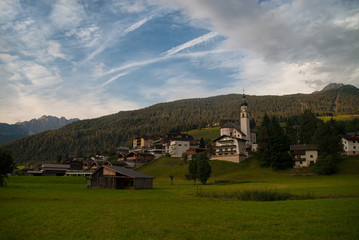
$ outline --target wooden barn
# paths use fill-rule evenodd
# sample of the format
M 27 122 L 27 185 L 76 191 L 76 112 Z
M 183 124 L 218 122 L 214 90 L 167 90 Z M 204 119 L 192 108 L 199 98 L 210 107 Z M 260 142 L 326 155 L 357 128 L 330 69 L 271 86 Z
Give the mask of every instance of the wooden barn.
M 154 177 L 122 167 L 116 166 L 103 166 L 98 169 L 89 177 L 87 177 L 88 181 L 88 187 L 93 188 L 98 188 L 119 189 L 152 189 L 153 185 L 153 181 Z

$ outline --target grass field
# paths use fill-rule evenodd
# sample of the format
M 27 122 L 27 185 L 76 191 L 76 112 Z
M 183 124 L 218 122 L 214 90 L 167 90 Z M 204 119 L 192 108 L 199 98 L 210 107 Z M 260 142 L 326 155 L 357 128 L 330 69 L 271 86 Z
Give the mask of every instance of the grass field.
M 194 138 L 199 140 L 200 138 L 209 139 L 213 140 L 220 136 L 220 126 L 216 126 L 218 127 L 212 127 L 200 129 L 194 129 L 184 133 L 186 133 L 193 136 Z
M 192 181 L 186 181 L 184 175 L 187 171 L 187 165 L 180 159 L 161 158 L 157 161 L 141 168 L 139 171 L 156 176 L 153 190 L 121 190 L 87 189 L 85 179 L 81 177 L 9 177 L 7 187 L 0 188 L 0 239 L 359 239 L 359 198 L 354 197 L 359 195 L 359 160 L 355 158 L 344 159 L 340 164 L 338 174 L 330 176 L 305 176 L 307 171 L 290 170 L 277 172 L 269 169 L 258 168 L 258 163 L 254 159 L 237 164 L 215 161 L 211 162 L 213 173 L 207 185 L 198 185 L 202 190 L 223 192 L 241 189 L 272 189 L 298 194 L 311 192 L 314 196 L 331 197 L 306 200 L 292 200 L 267 202 L 228 200 L 200 197 L 196 197 L 197 188 Z M 169 175 L 174 175 L 174 185 L 171 185 Z M 304 175 L 291 176 L 295 173 Z
M 318 118 L 324 121 L 324 122 L 328 121 L 332 118 L 337 121 L 351 121 L 355 119 L 359 118 L 359 114 L 354 114 L 350 115 L 346 115 L 330 116 L 319 116 Z

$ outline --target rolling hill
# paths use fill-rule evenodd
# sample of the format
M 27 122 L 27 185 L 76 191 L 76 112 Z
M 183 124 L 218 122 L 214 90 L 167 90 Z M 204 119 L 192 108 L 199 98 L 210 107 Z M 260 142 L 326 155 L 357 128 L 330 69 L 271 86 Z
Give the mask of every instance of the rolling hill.
M 94 119 L 78 121 L 56 130 L 52 130 L 20 139 L 0 146 L 11 150 L 16 162 L 58 161 L 62 159 L 66 159 L 68 155 L 83 156 L 87 154 L 107 150 L 122 145 L 130 145 L 130 141 L 134 136 L 146 134 L 156 134 L 186 131 L 197 128 L 207 123 L 217 123 L 227 119 L 239 120 L 239 111 L 242 100 L 242 94 L 231 94 L 206 98 L 197 98 L 157 104 L 146 108 L 133 111 L 124 111 L 114 114 Z M 338 88 L 331 88 L 327 90 L 311 94 L 298 94 L 279 96 L 247 96 L 250 115 L 258 124 L 265 113 L 279 117 L 286 117 L 300 114 L 305 109 L 309 109 L 320 115 L 330 115 L 353 114 L 359 113 L 359 89 L 350 85 L 345 85 Z

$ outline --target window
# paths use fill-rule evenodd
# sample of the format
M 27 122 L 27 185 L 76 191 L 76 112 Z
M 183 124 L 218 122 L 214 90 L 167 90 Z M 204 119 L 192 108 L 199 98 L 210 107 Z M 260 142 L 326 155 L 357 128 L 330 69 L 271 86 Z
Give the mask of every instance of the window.
M 353 149 L 356 149 L 356 146 L 353 146 Z
M 182 146 L 180 143 L 179 146 Z
M 310 155 L 310 158 L 313 158 L 313 155 Z

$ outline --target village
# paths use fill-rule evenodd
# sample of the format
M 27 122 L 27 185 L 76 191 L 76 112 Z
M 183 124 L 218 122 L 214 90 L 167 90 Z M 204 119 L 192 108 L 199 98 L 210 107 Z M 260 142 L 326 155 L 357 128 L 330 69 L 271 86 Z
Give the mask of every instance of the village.
M 134 137 L 132 141 L 132 148 L 122 147 L 117 148 L 115 155 L 117 160 L 111 162 L 108 156 L 97 155 L 88 159 L 71 157 L 66 164 L 42 163 L 40 170 L 27 169 L 26 175 L 31 176 L 85 176 L 88 180 L 87 186 L 90 188 L 96 188 L 101 187 L 106 188 L 129 189 L 152 188 L 152 177 L 134 170 L 165 155 L 166 156 L 176 158 L 182 158 L 186 161 L 191 161 L 193 154 L 206 153 L 208 160 L 213 160 L 228 161 L 236 163 L 240 163 L 258 151 L 258 146 L 256 133 L 250 127 L 248 105 L 244 93 L 240 111 L 240 122 L 233 122 L 229 121 L 223 124 L 220 129 L 220 136 L 212 141 L 209 149 L 191 135 L 183 133 L 168 133 L 163 135 L 139 136 Z M 318 147 L 314 144 L 292 144 L 290 150 L 294 168 L 299 168 L 308 167 L 315 164 L 318 158 Z M 349 155 L 359 155 L 359 136 L 358 132 L 341 135 L 342 154 Z

